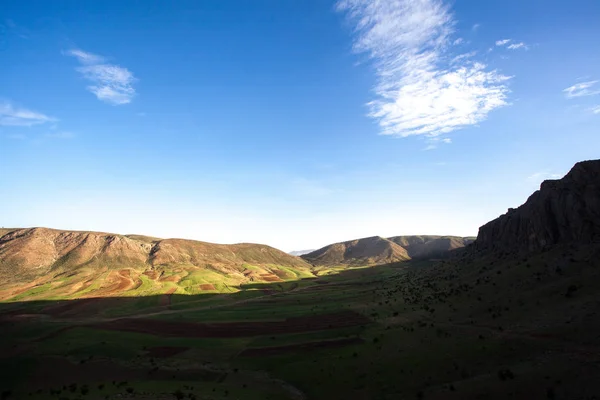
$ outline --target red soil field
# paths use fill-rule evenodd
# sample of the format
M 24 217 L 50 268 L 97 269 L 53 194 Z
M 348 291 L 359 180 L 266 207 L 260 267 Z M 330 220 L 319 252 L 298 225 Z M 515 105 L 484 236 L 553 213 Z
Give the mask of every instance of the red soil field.
M 240 356 L 250 357 L 255 356 L 262 356 L 277 355 L 287 353 L 300 352 L 330 348 L 335 348 L 342 347 L 354 344 L 359 344 L 365 342 L 359 338 L 343 338 L 341 339 L 329 340 L 317 342 L 312 342 L 272 347 L 252 348 L 246 349 L 240 353 Z
M 136 318 L 126 318 L 93 324 L 88 326 L 98 329 L 137 332 L 151 334 L 159 336 L 186 337 L 225 338 L 258 336 L 262 335 L 296 333 L 348 327 L 367 324 L 371 322 L 368 318 L 358 313 L 349 310 L 332 314 L 326 314 L 311 316 L 294 317 L 279 321 L 249 322 L 205 323 L 198 323 Z

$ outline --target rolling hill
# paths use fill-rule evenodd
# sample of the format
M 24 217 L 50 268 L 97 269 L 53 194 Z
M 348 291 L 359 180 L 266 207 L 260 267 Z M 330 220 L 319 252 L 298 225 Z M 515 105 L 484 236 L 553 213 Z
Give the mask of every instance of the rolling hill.
M 312 276 L 310 269 L 311 265 L 299 258 L 265 245 L 243 243 L 231 245 L 223 245 L 183 239 L 161 239 L 137 235 L 118 235 L 109 233 L 66 231 L 44 228 L 6 229 L 0 233 L 0 298 L 6 299 L 18 296 L 30 298 L 43 297 L 83 297 L 150 294 L 155 293 L 194 293 L 200 291 L 223 290 L 251 282 L 278 282 Z
M 398 236 L 387 238 L 376 236 L 332 244 L 300 256 L 305 260 L 315 265 L 374 265 L 405 261 L 412 259 L 434 258 L 444 256 L 448 251 L 461 248 L 473 242 L 474 238 L 469 237 L 465 238 L 452 236 L 429 235 L 417 236 Z

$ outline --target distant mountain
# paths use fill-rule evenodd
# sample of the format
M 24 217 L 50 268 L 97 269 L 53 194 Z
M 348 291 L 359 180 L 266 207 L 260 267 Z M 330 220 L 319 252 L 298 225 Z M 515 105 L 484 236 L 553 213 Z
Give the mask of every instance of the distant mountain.
M 306 260 L 316 265 L 371 265 L 405 261 L 416 258 L 431 258 L 440 257 L 449 251 L 463 247 L 472 242 L 474 238 L 470 237 L 466 238 L 451 236 L 425 235 L 423 236 L 398 236 L 387 238 L 377 236 L 353 240 L 329 245 L 301 256 Z
M 315 251 L 315 249 L 306 249 L 308 250 L 304 250 L 292 251 L 287 254 L 289 254 L 295 256 L 299 256 L 310 253 L 311 252 Z
M 600 242 L 600 160 L 577 162 L 570 171 L 560 180 L 547 180 L 542 183 L 540 189 L 532 194 L 524 204 L 515 209 L 509 209 L 507 213 L 484 225 L 479 230 L 475 246 L 478 250 L 531 251 L 545 249 L 560 243 L 579 243 Z
M 250 282 L 273 282 L 312 276 L 311 265 L 301 259 L 266 245 L 246 244 L 223 245 L 183 239 L 161 239 L 137 235 L 120 235 L 96 232 L 64 231 L 44 228 L 0 229 L 0 300 L 20 294 L 25 287 L 45 287 L 45 296 L 69 297 L 118 295 L 134 289 L 136 294 L 147 294 L 155 291 L 189 293 L 225 285 L 234 286 Z

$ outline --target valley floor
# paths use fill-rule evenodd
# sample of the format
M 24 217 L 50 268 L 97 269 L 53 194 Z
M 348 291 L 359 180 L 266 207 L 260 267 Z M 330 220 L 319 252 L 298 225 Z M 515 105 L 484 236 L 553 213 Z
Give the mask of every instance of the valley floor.
M 168 293 L 139 297 L 13 302 L 0 304 L 0 398 L 25 399 L 470 399 L 590 399 L 600 397 L 600 327 L 598 287 L 600 280 L 600 253 L 597 247 L 564 247 L 529 257 L 506 254 L 431 262 L 411 262 L 366 268 L 336 269 L 334 273 L 288 283 L 254 283 L 235 293 L 184 294 Z

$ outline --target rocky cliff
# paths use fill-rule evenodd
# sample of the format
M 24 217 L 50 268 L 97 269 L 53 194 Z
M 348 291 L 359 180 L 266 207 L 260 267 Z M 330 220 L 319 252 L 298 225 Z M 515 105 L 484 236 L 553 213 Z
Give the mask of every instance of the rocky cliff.
M 489 222 L 480 228 L 475 245 L 478 250 L 529 251 L 541 250 L 560 243 L 586 243 L 600 240 L 600 160 L 578 162 L 561 180 L 547 180 L 542 183 L 540 189 L 532 194 L 524 204 Z

